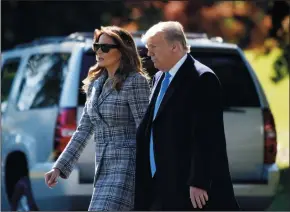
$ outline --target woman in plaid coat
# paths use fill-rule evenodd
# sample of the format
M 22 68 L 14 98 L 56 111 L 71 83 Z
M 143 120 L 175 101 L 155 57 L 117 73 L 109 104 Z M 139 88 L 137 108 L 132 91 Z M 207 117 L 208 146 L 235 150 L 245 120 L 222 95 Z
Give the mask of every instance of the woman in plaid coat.
M 96 142 L 95 167 L 94 189 L 89 209 L 90 211 L 113 210 L 132 210 L 134 206 L 135 169 L 136 141 L 136 130 L 146 110 L 149 103 L 149 86 L 142 70 L 140 57 L 138 55 L 137 49 L 132 37 L 126 30 L 114 26 L 112 27 L 102 27 L 101 30 L 95 30 L 93 48 L 96 53 L 97 64 L 90 69 L 88 76 L 84 81 L 83 89 L 87 94 L 87 99 L 80 122 L 70 141 L 54 165 L 51 171 L 45 174 L 45 178 L 47 185 L 51 187 L 56 185 L 58 177 L 68 178 L 74 166 L 86 144 L 89 137 L 94 133 L 94 141 Z

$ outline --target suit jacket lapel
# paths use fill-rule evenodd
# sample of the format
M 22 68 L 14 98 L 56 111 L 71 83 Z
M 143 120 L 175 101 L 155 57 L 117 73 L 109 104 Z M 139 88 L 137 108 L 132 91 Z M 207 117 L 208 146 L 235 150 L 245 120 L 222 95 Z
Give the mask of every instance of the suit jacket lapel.
M 159 72 L 158 75 L 155 76 L 156 80 L 155 79 L 154 85 L 152 89 L 152 91 L 149 99 L 149 103 L 150 105 L 152 101 L 157 94 L 158 97 L 159 91 L 161 89 L 158 89 L 156 90 L 157 87 L 161 87 L 160 86 L 164 77 L 164 74 L 161 72 Z M 154 103 L 155 105 L 155 102 Z
M 161 86 L 162 81 L 164 77 L 164 76 L 163 72 L 159 71 L 161 72 L 156 73 L 155 77 L 154 75 L 155 80 L 150 96 L 150 102 L 146 111 L 143 119 L 140 125 L 143 125 L 145 128 L 146 135 L 149 131 L 150 133 L 150 129 L 153 117 L 155 103 Z
M 183 77 L 187 76 L 186 75 L 186 73 L 189 69 L 191 71 L 194 65 L 194 62 L 191 56 L 188 54 L 186 59 L 174 77 L 169 86 L 164 96 L 157 112 L 156 116 L 154 120 L 158 117 L 166 105 L 168 101 L 174 93 L 178 88 L 179 84 L 180 86 L 182 81 L 183 81 Z

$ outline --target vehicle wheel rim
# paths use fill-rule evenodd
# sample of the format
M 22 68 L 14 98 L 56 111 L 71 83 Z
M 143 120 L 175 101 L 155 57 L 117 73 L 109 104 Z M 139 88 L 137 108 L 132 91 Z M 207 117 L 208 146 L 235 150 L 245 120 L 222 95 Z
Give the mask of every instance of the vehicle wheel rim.
M 29 209 L 28 200 L 26 196 L 24 195 L 23 194 L 20 198 L 17 209 L 17 211 L 30 211 Z

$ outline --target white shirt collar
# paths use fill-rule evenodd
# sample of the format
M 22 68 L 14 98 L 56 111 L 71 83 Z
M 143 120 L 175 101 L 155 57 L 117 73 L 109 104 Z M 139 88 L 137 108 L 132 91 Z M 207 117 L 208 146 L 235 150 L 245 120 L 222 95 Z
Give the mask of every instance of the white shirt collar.
M 170 80 L 170 83 L 174 77 L 175 76 L 177 72 L 185 61 L 187 57 L 187 54 L 186 54 L 172 67 L 169 71 L 169 72 L 171 76 L 169 80 Z

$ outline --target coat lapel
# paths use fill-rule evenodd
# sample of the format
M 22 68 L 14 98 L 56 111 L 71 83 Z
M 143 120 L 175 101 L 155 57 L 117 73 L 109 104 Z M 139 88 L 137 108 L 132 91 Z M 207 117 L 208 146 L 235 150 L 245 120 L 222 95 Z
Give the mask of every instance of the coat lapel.
M 168 102 L 168 101 L 181 84 L 181 83 L 186 75 L 187 70 L 192 70 L 192 69 L 194 65 L 194 61 L 190 55 L 188 54 L 186 59 L 185 61 L 179 69 L 178 71 L 171 82 L 164 96 L 157 112 L 156 116 L 154 120 L 158 117 Z
M 107 77 L 107 73 L 105 73 L 101 75 L 95 82 L 93 87 L 95 88 L 94 100 L 96 101 L 99 97 L 102 89 L 102 87 Z
M 107 78 L 107 74 L 105 71 L 94 83 L 93 89 L 95 89 L 95 90 L 92 94 L 93 108 L 95 112 L 96 118 L 102 121 L 103 121 L 104 124 L 108 124 L 106 123 L 105 123 L 100 113 L 99 112 L 99 107 L 98 109 L 99 104 L 99 100 L 102 88 L 104 83 Z
M 155 81 L 152 83 L 154 84 L 150 95 L 149 105 L 146 111 L 143 119 L 141 124 L 139 125 L 143 125 L 145 128 L 145 132 L 150 132 L 151 123 L 153 118 L 154 108 L 157 97 L 158 96 L 161 84 L 164 77 L 164 76 L 163 72 L 159 71 L 160 72 L 157 72 L 155 76 L 154 75 Z
M 98 99 L 98 101 L 97 106 L 99 107 L 107 97 L 114 89 L 114 87 L 113 89 L 110 81 L 109 83 L 111 84 L 107 86 L 111 86 L 109 88 L 104 90 L 100 95 Z M 102 83 L 102 87 L 103 85 L 105 83 Z

